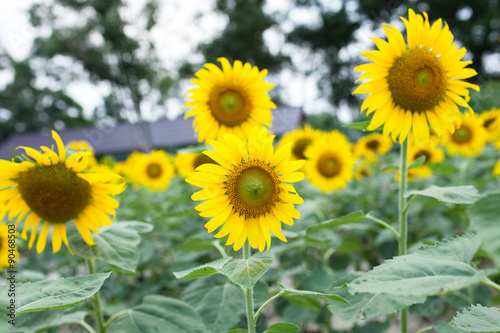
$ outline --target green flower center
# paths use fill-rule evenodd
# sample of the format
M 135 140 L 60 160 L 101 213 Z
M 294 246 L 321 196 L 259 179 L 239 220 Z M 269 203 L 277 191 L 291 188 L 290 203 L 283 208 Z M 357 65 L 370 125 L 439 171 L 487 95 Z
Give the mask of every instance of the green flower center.
M 89 203 L 91 188 L 89 183 L 85 180 L 79 177 L 62 163 L 48 166 L 38 166 L 20 174 L 18 179 L 19 189 L 22 197 L 31 210 L 44 220 L 49 222 L 64 223 L 76 218 L 84 209 Z
M 162 174 L 162 168 L 160 164 L 152 162 L 154 163 L 150 163 L 147 167 L 146 172 L 149 177 L 150 178 L 154 178 L 152 179 L 159 178 Z
M 470 129 L 462 124 L 462 126 L 455 131 L 452 137 L 453 137 L 453 141 L 459 144 L 464 144 L 470 142 L 472 138 L 472 133 Z
M 317 165 L 317 169 L 319 173 L 323 176 L 327 178 L 330 178 L 335 176 L 339 174 L 342 168 L 342 165 L 337 156 L 326 154 L 321 156 L 318 160 Z
M 306 159 L 306 157 L 304 153 L 306 149 L 312 142 L 312 140 L 308 138 L 301 138 L 296 141 L 292 149 L 292 151 L 293 155 L 297 157 L 299 159 Z
M 243 163 L 236 167 L 228 178 L 226 185 L 227 193 L 235 210 L 239 213 L 249 217 L 254 217 L 261 216 L 269 212 L 276 202 L 280 192 L 279 185 L 280 181 L 278 176 L 270 166 L 260 161 L 249 161 Z
M 439 59 L 429 51 L 419 48 L 415 48 L 409 50 L 399 57 L 395 59 L 389 71 L 387 79 L 392 97 L 395 104 L 406 110 L 417 112 L 431 110 L 439 104 L 446 92 L 447 80 L 446 74 L 442 65 Z
M 251 105 L 246 92 L 241 87 L 235 86 L 223 86 L 214 88 L 210 94 L 209 101 L 209 108 L 214 118 L 221 124 L 230 127 L 238 126 L 247 120 L 251 112 Z

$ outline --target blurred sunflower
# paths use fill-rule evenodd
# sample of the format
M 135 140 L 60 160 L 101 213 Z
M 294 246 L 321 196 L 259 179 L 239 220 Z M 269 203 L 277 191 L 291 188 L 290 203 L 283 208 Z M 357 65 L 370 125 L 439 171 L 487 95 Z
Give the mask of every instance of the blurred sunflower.
M 9 260 L 9 233 L 8 226 L 4 224 L 0 223 L 0 270 L 4 267 L 10 267 Z M 17 262 L 18 252 L 16 247 L 15 247 L 13 252 L 14 256 L 13 260 Z
M 383 155 L 390 151 L 393 143 L 391 139 L 379 133 L 372 133 L 360 138 L 354 146 L 354 155 L 355 159 L 364 158 L 368 161 L 376 161 L 376 154 Z
M 373 176 L 374 172 L 372 168 L 372 163 L 371 163 L 367 161 L 363 161 L 363 162 L 356 166 L 355 169 L 354 175 L 357 180 L 360 180 L 366 177 Z
M 153 150 L 150 154 L 136 153 L 131 154 L 127 160 L 127 167 L 129 171 L 131 182 L 155 190 L 165 190 L 168 186 L 172 177 L 174 176 L 174 168 L 170 157 L 164 150 Z
M 444 158 L 444 152 L 438 148 L 438 142 L 435 138 L 431 138 L 428 143 L 415 143 L 412 137 L 409 139 L 408 154 L 408 164 L 415 162 L 419 157 L 425 156 L 425 160 L 423 164 L 415 168 L 411 169 L 414 176 L 425 177 L 431 175 L 432 171 L 428 164 L 433 163 L 437 163 L 441 162 Z
M 481 124 L 486 131 L 487 135 L 486 139 L 488 143 L 489 142 L 495 142 L 500 140 L 500 109 L 496 108 L 498 109 L 493 109 L 489 111 L 483 112 L 479 116 Z
M 174 163 L 177 173 L 187 178 L 191 173 L 195 171 L 197 167 L 203 164 L 208 163 L 212 163 L 217 164 L 215 161 L 201 152 L 195 152 L 191 153 L 185 153 L 177 154 L 174 159 Z
M 190 81 L 199 87 L 189 91 L 191 100 L 184 107 L 193 107 L 184 118 L 195 117 L 194 122 L 195 129 L 198 133 L 198 141 L 220 138 L 226 133 L 230 133 L 242 138 L 246 137 L 254 126 L 260 124 L 270 126 L 272 118 L 271 109 L 276 107 L 266 93 L 274 86 L 263 80 L 267 74 L 267 70 L 259 71 L 257 67 L 252 67 L 248 62 L 243 65 L 241 61 L 236 60 L 232 67 L 226 58 L 217 58 L 222 66 L 222 70 L 214 64 L 208 63 L 194 75 L 197 77 Z
M 500 176 L 500 159 L 495 165 L 493 171 L 493 175 L 496 176 Z
M 77 141 L 71 141 L 66 144 L 66 147 L 70 148 L 78 152 L 85 151 L 92 153 L 86 157 L 88 158 L 87 169 L 89 170 L 97 166 L 98 162 L 94 154 L 94 149 L 90 143 L 84 140 L 79 140 Z
M 468 113 L 468 114 L 463 115 L 461 124 L 454 133 L 447 133 L 443 138 L 443 143 L 446 147 L 448 155 L 459 154 L 465 156 L 478 156 L 486 142 L 487 134 L 479 119 L 476 115 Z
M 274 136 L 268 136 L 266 128 L 260 126 L 255 126 L 250 133 L 248 139 L 244 141 L 232 134 L 226 134 L 222 140 L 209 142 L 215 150 L 203 152 L 219 164 L 203 164 L 185 180 L 191 184 L 204 189 L 192 195 L 193 200 L 197 201 L 206 200 L 195 207 L 203 217 L 212 217 L 205 225 L 209 233 L 222 226 L 221 230 L 213 237 L 220 238 L 229 235 L 226 245 L 234 244 L 234 250 L 239 250 L 248 238 L 250 246 L 261 251 L 271 246 L 271 232 L 282 241 L 287 241 L 281 230 L 281 222 L 292 226 L 295 219 L 301 218 L 299 212 L 294 208 L 294 204 L 302 204 L 303 200 L 290 183 L 300 181 L 303 177 L 303 173 L 296 171 L 303 165 L 304 161 L 290 161 L 290 143 L 274 151 L 272 143 Z
M 343 134 L 337 131 L 334 131 L 329 133 L 325 133 L 322 137 L 311 144 L 305 152 L 307 159 L 304 168 L 305 175 L 312 185 L 319 187 L 324 192 L 333 191 L 346 186 L 346 183 L 352 179 L 355 160 L 351 151 L 351 145 Z
M 430 127 L 440 136 L 447 132 L 453 133 L 455 129 L 460 123 L 460 111 L 457 105 L 470 109 L 468 104 L 469 96 L 469 88 L 479 91 L 479 86 L 461 80 L 477 75 L 476 71 L 470 68 L 464 68 L 472 61 L 460 61 L 466 52 L 465 48 L 458 49 L 453 40 L 453 36 L 447 24 L 440 19 L 430 25 L 427 14 L 420 15 L 409 9 L 408 20 L 401 17 L 406 27 L 407 45 L 402 34 L 392 25 L 384 23 L 383 27 L 389 41 L 373 38 L 378 50 L 360 53 L 373 62 L 356 67 L 354 71 L 365 72 L 358 80 L 369 79 L 371 80 L 361 84 L 352 94 L 370 94 L 362 104 L 361 111 L 367 110 L 367 115 L 375 112 L 368 129 L 374 130 L 383 125 L 383 135 L 391 135 L 394 142 L 399 135 L 399 142 L 403 143 L 411 130 L 417 143 L 429 141 Z
M 9 221 L 17 216 L 16 225 L 26 217 L 21 237 L 26 239 L 28 230 L 32 227 L 29 243 L 30 249 L 36 239 L 38 223 L 44 222 L 38 237 L 36 249 L 40 253 L 45 249 L 48 233 L 52 227 L 52 246 L 54 252 L 58 252 L 63 241 L 69 250 L 66 234 L 66 224 L 73 220 L 76 227 L 85 242 L 90 245 L 94 245 L 91 232 L 98 232 L 98 228 L 102 225 L 108 225 L 112 222 L 108 214 L 114 216 L 119 203 L 110 196 L 123 192 L 125 185 L 121 177 L 114 173 L 104 173 L 86 172 L 89 152 L 77 152 L 67 157 L 64 145 L 58 134 L 52 130 L 52 134 L 58 149 L 58 154 L 47 147 L 41 147 L 43 153 L 28 147 L 20 147 L 35 161 L 27 160 L 17 163 L 0 159 L 0 202 L 6 202 Z
M 318 130 L 312 129 L 309 125 L 305 125 L 304 129 L 298 129 L 290 133 L 283 135 L 279 143 L 278 147 L 281 147 L 291 142 L 293 142 L 290 156 L 291 160 L 300 160 L 306 158 L 304 154 L 307 147 L 315 140 L 322 135 L 322 132 Z

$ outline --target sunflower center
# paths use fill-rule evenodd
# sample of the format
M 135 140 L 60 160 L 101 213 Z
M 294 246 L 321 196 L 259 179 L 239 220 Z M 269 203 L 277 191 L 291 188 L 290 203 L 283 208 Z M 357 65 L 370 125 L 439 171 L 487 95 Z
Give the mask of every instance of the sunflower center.
M 416 160 L 422 156 L 425 156 L 425 159 L 424 164 L 428 163 L 431 157 L 432 156 L 430 152 L 424 149 L 422 149 L 420 150 L 414 154 L 413 158 Z
M 489 129 L 490 126 L 494 123 L 496 119 L 495 118 L 492 118 L 488 119 L 483 122 L 483 126 L 485 129 Z
M 237 126 L 246 121 L 250 114 L 251 108 L 247 94 L 245 91 L 238 87 L 228 87 L 225 86 L 216 88 L 211 92 L 209 100 L 209 107 L 214 118 L 220 123 L 229 127 Z
M 465 126 L 462 125 L 460 128 L 455 131 L 452 137 L 454 142 L 459 143 L 457 144 L 462 144 L 470 142 L 472 138 L 472 134 L 469 128 Z
M 293 147 L 292 151 L 294 155 L 300 159 L 306 159 L 304 153 L 306 149 L 312 142 L 312 140 L 308 138 L 301 138 L 303 139 L 298 139 Z
M 391 67 L 387 78 L 389 87 L 394 103 L 404 109 L 416 112 L 430 110 L 439 104 L 446 92 L 446 86 L 447 79 L 446 74 L 440 60 L 429 51 L 420 48 L 416 48 L 407 51 L 405 54 L 395 59 Z
M 261 216 L 269 212 L 278 200 L 278 196 L 280 192 L 279 185 L 280 181 L 278 176 L 270 166 L 260 161 L 255 160 L 242 163 L 236 167 L 228 178 L 226 186 L 228 196 L 232 204 L 237 212 L 248 217 L 254 217 Z
M 146 172 L 149 177 L 154 179 L 160 177 L 162 173 L 162 168 L 160 164 L 156 163 L 152 162 L 154 163 L 150 163 L 147 167 Z
M 366 147 L 370 149 L 371 150 L 375 150 L 379 147 L 380 143 L 378 140 L 372 140 L 366 143 Z
M 199 153 L 195 158 L 193 162 L 193 168 L 195 169 L 200 165 L 208 163 L 217 164 L 215 161 L 206 155 L 202 153 Z
M 54 165 L 36 167 L 20 174 L 18 179 L 19 189 L 22 197 L 31 210 L 46 221 L 64 223 L 76 218 L 84 209 L 88 205 L 90 197 L 90 184 L 85 180 L 79 177 L 73 172 L 66 168 L 64 164 L 56 164 Z
M 327 178 L 330 178 L 335 176 L 338 175 L 341 170 L 342 166 L 341 162 L 339 160 L 336 156 L 325 154 L 320 157 L 317 164 L 317 169 L 320 174 Z

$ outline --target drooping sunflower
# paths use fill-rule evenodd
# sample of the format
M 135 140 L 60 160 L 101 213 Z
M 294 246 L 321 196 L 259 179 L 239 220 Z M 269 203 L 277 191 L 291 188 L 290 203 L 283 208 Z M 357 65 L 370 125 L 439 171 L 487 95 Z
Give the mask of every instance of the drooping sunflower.
M 245 138 L 254 126 L 260 124 L 270 126 L 272 118 L 271 109 L 276 107 L 266 93 L 274 86 L 263 80 L 267 74 L 267 70 L 259 71 L 257 67 L 252 67 L 248 62 L 243 65 L 241 61 L 236 60 L 232 67 L 226 58 L 217 58 L 222 65 L 222 69 L 211 63 L 207 63 L 202 69 L 197 72 L 191 82 L 199 87 L 189 91 L 191 100 L 184 107 L 193 107 L 184 118 L 195 117 L 194 124 L 200 142 L 220 138 L 226 133 L 230 133 L 242 138 Z
M 306 158 L 304 154 L 307 147 L 319 137 L 323 134 L 318 130 L 312 129 L 310 125 L 305 125 L 304 129 L 298 129 L 290 133 L 283 135 L 279 143 L 278 147 L 283 146 L 291 142 L 293 142 L 290 156 L 291 160 L 300 160 Z
M 360 53 L 373 62 L 358 66 L 353 70 L 365 73 L 357 80 L 370 79 L 370 81 L 361 84 L 352 94 L 370 93 L 361 106 L 361 111 L 367 110 L 367 114 L 374 113 L 368 129 L 374 130 L 383 125 L 383 135 L 391 135 L 394 142 L 399 135 L 399 142 L 403 143 L 411 130 L 417 143 L 429 141 L 430 127 L 440 136 L 447 132 L 453 133 L 455 129 L 460 123 L 460 111 L 457 105 L 470 109 L 468 104 L 469 96 L 469 88 L 479 91 L 479 86 L 461 80 L 477 75 L 476 71 L 466 67 L 471 61 L 461 61 L 466 52 L 465 48 L 458 49 L 453 40 L 453 36 L 447 24 L 440 19 L 430 25 L 427 14 L 420 15 L 409 9 L 408 20 L 401 17 L 406 27 L 407 44 L 400 32 L 391 24 L 384 24 L 383 28 L 389 41 L 373 38 L 378 50 Z
M 312 185 L 319 187 L 324 192 L 333 191 L 346 186 L 347 182 L 351 180 L 353 176 L 353 169 L 355 160 L 351 151 L 351 145 L 345 135 L 337 131 L 333 131 L 324 135 L 309 146 L 305 152 L 307 159 L 304 168 L 305 175 Z
M 376 158 L 376 154 L 383 155 L 390 151 L 393 143 L 391 139 L 379 133 L 372 133 L 360 138 L 354 147 L 354 157 L 357 159 L 364 158 L 368 161 L 373 162 Z
M 300 215 L 293 205 L 303 203 L 303 199 L 299 196 L 291 183 L 299 181 L 304 177 L 303 173 L 296 171 L 303 165 L 304 161 L 290 161 L 290 151 L 291 143 L 280 148 L 275 151 L 272 144 L 274 136 L 269 136 L 266 129 L 261 126 L 256 126 L 249 134 L 249 138 L 244 141 L 232 134 L 227 134 L 219 141 L 213 140 L 209 142 L 215 150 L 203 152 L 220 165 L 208 163 L 202 165 L 185 180 L 189 183 L 204 189 L 192 195 L 192 199 L 196 201 L 206 200 L 194 208 L 200 211 L 200 216 L 212 218 L 204 225 L 210 233 L 222 226 L 218 233 L 213 237 L 220 238 L 229 234 L 226 245 L 234 244 L 234 250 L 239 250 L 248 238 L 250 246 L 261 251 L 271 246 L 271 232 L 280 240 L 287 241 L 281 230 L 281 222 L 291 226 Z
M 136 153 L 131 154 L 127 160 L 127 168 L 129 168 L 130 178 L 133 183 L 155 190 L 165 190 L 168 186 L 172 177 L 174 176 L 174 168 L 170 157 L 164 150 L 153 150 L 150 154 Z
M 495 142 L 500 140 L 500 109 L 496 108 L 498 109 L 493 109 L 489 111 L 483 112 L 480 115 L 480 121 L 487 134 L 486 138 L 487 142 Z
M 217 164 L 211 158 L 201 152 L 195 152 L 191 153 L 185 153 L 177 154 L 174 159 L 174 163 L 177 173 L 187 178 L 191 173 L 195 171 L 197 167 L 203 164 L 208 163 L 212 163 Z
M 459 154 L 465 156 L 478 156 L 486 142 L 487 134 L 478 117 L 475 114 L 465 113 L 462 118 L 461 124 L 454 133 L 447 133 L 443 138 L 443 142 L 449 155 Z
M 96 158 L 94 152 L 95 154 L 94 149 L 90 143 L 84 140 L 80 140 L 76 141 L 71 141 L 66 144 L 66 147 L 68 147 L 78 152 L 82 151 L 86 151 L 92 153 L 87 156 L 88 159 L 87 168 L 89 170 L 97 166 L 98 162 Z
M 7 225 L 0 223 L 0 271 L 4 267 L 10 267 L 9 258 L 9 254 L 13 254 L 11 256 L 14 261 L 17 261 L 18 253 L 17 249 L 14 242 L 9 243 L 9 229 Z M 12 249 L 11 246 L 14 246 Z M 0 220 L 1 222 L 1 217 Z
M 438 146 L 438 142 L 436 138 L 431 138 L 426 144 L 422 143 L 415 143 L 412 137 L 409 138 L 408 155 L 408 165 L 416 161 L 419 157 L 425 156 L 425 160 L 423 164 L 415 168 L 411 169 L 414 176 L 420 177 L 424 177 L 432 175 L 432 171 L 428 164 L 441 162 L 444 158 L 444 153 Z
M 124 189 L 125 185 L 121 177 L 114 173 L 104 173 L 86 172 L 88 157 L 88 152 L 78 152 L 68 156 L 62 141 L 56 131 L 51 132 L 58 149 L 58 153 L 47 147 L 41 147 L 43 153 L 29 147 L 17 147 L 24 149 L 27 155 L 33 159 L 17 163 L 0 159 L 0 202 L 6 202 L 9 220 L 13 220 L 17 216 L 16 225 L 26 217 L 21 237 L 27 239 L 27 231 L 32 228 L 28 246 L 31 248 L 37 236 L 37 227 L 42 222 L 42 227 L 38 237 L 36 248 L 39 253 L 45 249 L 48 233 L 52 227 L 52 245 L 54 253 L 59 251 L 62 241 L 69 248 L 66 233 L 66 224 L 73 221 L 77 229 L 86 243 L 94 246 L 91 231 L 98 232 L 98 228 L 103 225 L 109 225 L 112 221 L 109 215 L 115 215 L 115 210 L 120 203 L 110 196 L 120 194 Z

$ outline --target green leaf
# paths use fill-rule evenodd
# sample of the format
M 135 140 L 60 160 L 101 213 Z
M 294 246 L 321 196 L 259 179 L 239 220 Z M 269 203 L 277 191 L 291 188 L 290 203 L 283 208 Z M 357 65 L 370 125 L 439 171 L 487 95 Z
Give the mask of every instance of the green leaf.
M 241 289 L 228 281 L 225 277 L 219 276 L 193 281 L 182 293 L 180 298 L 194 308 L 201 317 L 207 329 L 212 332 L 224 332 L 230 329 L 236 325 L 245 311 L 245 300 L 244 295 Z
M 280 283 L 278 283 L 282 290 L 283 294 L 283 295 L 287 295 L 291 294 L 298 295 L 313 296 L 327 299 L 332 301 L 339 302 L 344 304 L 349 305 L 349 304 L 345 299 L 340 296 L 336 294 L 327 294 L 313 291 L 303 290 L 299 290 L 289 287 L 286 286 Z
M 419 195 L 424 196 L 431 197 L 443 202 L 458 204 L 471 204 L 478 200 L 480 196 L 478 192 L 475 187 L 470 185 L 465 186 L 439 187 L 432 184 L 429 188 L 420 191 L 416 190 L 406 192 L 404 197 L 408 197 L 412 195 Z
M 24 283 L 16 286 L 16 314 L 20 314 L 28 312 L 69 308 L 87 299 L 96 293 L 101 287 L 105 280 L 109 277 L 111 272 L 80 276 L 47 281 L 40 281 L 33 283 Z M 7 294 L 7 286 L 1 286 L 0 293 L 3 295 Z
M 424 164 L 426 159 L 426 157 L 425 156 L 421 156 L 418 158 L 409 165 L 408 164 L 408 169 L 411 169 L 416 168 Z
M 479 304 L 477 305 L 472 305 L 470 308 L 465 310 L 461 313 L 459 313 L 453 318 L 452 325 L 463 331 L 468 332 L 500 332 L 500 309 L 492 307 L 484 307 Z
M 232 330 L 225 332 L 228 333 L 247 333 L 249 332 L 245 329 L 232 329 Z
M 300 328 L 297 326 L 293 324 L 289 323 L 278 323 L 270 326 L 264 333 L 284 333 L 299 332 Z
M 132 333 L 155 332 L 197 333 L 202 333 L 206 328 L 201 318 L 191 306 L 184 302 L 176 299 L 157 295 L 147 295 L 144 299 L 142 304 L 129 310 L 127 314 L 120 317 L 111 323 L 107 330 L 107 333 L 119 333 L 123 332 Z
M 381 294 L 382 293 L 373 294 L 361 293 L 353 295 L 349 294 L 347 288 L 335 289 L 339 296 L 344 298 L 348 304 L 337 302 L 328 302 L 328 309 L 334 314 L 340 317 L 344 323 L 348 324 L 356 322 L 363 319 L 371 318 L 383 315 L 387 315 L 399 312 L 402 309 L 413 304 L 425 302 L 426 296 L 412 297 L 405 297 Z
M 221 272 L 229 278 L 233 282 L 238 284 L 247 289 L 253 288 L 262 275 L 266 273 L 274 260 L 274 255 L 267 253 L 258 252 L 247 260 L 245 259 L 231 259 L 222 267 Z
M 134 272 L 139 260 L 139 246 L 141 239 L 139 233 L 149 232 L 154 228 L 151 224 L 133 221 L 128 221 L 124 222 L 116 222 L 106 227 L 101 227 L 99 234 L 93 234 L 93 239 L 96 245 L 92 246 L 87 245 L 78 233 L 74 233 L 69 238 L 70 245 L 75 254 L 87 259 L 102 261 L 118 267 L 127 271 Z
M 364 121 L 362 122 L 358 122 L 345 125 L 341 126 L 343 127 L 358 130 L 362 130 L 360 131 L 366 132 L 369 125 L 371 121 Z
M 400 166 L 395 164 L 390 164 L 392 165 L 387 165 L 382 168 L 381 171 L 386 171 L 394 169 L 395 170 L 399 170 Z
M 464 331 L 458 329 L 444 322 L 438 321 L 433 326 L 433 328 L 436 332 L 441 333 L 464 333 Z
M 174 276 L 179 279 L 195 279 L 208 276 L 215 274 L 224 274 L 222 271 L 222 267 L 229 261 L 233 259 L 230 257 L 225 257 L 197 267 L 178 272 L 174 272 Z
M 497 241 L 500 237 L 500 231 L 499 227 L 500 223 L 499 207 L 500 203 L 500 192 L 492 193 L 486 195 L 469 207 L 467 214 L 472 223 L 472 227 L 483 241 L 483 248 L 488 251 L 490 256 L 497 264 L 500 268 L 500 242 Z
M 39 331 L 70 324 L 79 324 L 84 323 L 87 312 L 83 311 L 71 312 L 66 313 L 67 310 L 54 310 L 50 311 L 44 311 L 21 314 L 16 317 L 16 333 L 30 333 Z
M 335 219 L 325 221 L 315 225 L 308 227 L 306 230 L 307 233 L 321 229 L 334 227 L 345 224 L 357 223 L 366 220 L 365 214 L 361 211 L 357 211 Z
M 473 235 L 467 235 L 449 240 L 435 246 L 425 246 L 409 255 L 396 257 L 376 267 L 348 284 L 349 292 L 354 293 L 370 293 L 374 294 L 381 293 L 398 296 L 425 296 L 436 295 L 465 288 L 478 283 L 488 275 L 489 271 L 479 271 L 470 265 L 471 260 L 481 244 L 480 237 Z

